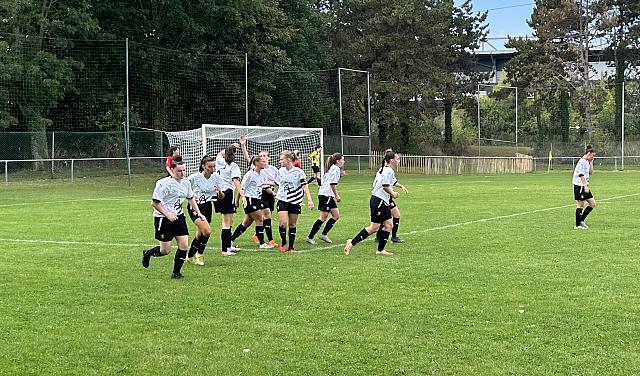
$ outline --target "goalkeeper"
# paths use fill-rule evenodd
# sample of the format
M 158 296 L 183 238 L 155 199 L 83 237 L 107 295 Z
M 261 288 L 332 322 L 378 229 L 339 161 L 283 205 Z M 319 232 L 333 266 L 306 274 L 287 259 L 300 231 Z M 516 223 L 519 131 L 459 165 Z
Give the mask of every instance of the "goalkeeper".
M 318 186 L 321 186 L 321 173 L 320 166 L 321 152 L 322 146 L 318 144 L 315 148 L 316 149 L 307 156 L 311 161 L 313 173 L 312 177 L 308 180 L 308 184 L 312 183 L 316 179 Z

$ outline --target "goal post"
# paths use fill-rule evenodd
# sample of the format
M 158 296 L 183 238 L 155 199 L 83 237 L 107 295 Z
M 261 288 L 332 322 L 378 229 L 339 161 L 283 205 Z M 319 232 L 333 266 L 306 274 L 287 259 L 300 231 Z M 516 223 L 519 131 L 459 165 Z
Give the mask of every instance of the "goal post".
M 245 136 L 247 140 L 246 144 L 250 156 L 256 155 L 262 151 L 268 151 L 271 158 L 270 163 L 279 168 L 279 155 L 284 150 L 299 151 L 299 157 L 302 163 L 302 167 L 308 177 L 312 174 L 311 161 L 306 157 L 315 149 L 316 145 L 323 145 L 323 128 L 271 127 L 230 125 L 203 124 L 201 128 L 185 131 L 165 132 L 170 144 L 179 146 L 189 174 L 197 171 L 199 162 L 204 155 L 215 156 L 223 149 L 230 144 L 237 142 L 241 136 Z M 240 167 L 242 171 L 246 171 L 249 166 L 239 151 L 236 155 L 235 161 Z M 324 150 L 321 150 L 321 161 L 324 162 Z

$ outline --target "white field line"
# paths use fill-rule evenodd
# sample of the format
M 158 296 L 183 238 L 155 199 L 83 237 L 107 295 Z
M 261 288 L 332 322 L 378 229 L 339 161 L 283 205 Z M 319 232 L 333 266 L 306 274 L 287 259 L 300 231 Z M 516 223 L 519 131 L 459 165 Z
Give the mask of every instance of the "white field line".
M 151 202 L 151 199 L 146 200 L 142 200 L 140 196 L 134 196 L 130 197 L 123 197 L 101 198 L 89 198 L 81 199 L 65 200 L 51 201 L 29 202 L 25 202 L 8 204 L 4 204 L 0 205 L 0 207 L 8 207 L 27 206 L 32 205 L 51 204 L 55 204 L 76 202 L 99 201 L 147 201 Z
M 573 207 L 576 204 L 569 204 L 558 206 L 511 214 L 457 223 L 401 233 L 400 235 L 410 235 L 459 227 L 480 223 L 515 217 Z M 112 246 L 121 247 L 132 247 L 141 248 L 149 245 L 140 244 L 95 242 L 77 241 L 64 241 L 44 240 L 22 239 L 16 239 L 0 238 L 0 242 L 24 243 L 43 244 L 78 245 Z M 344 247 L 345 243 L 341 243 L 328 246 L 302 250 L 297 253 L 303 253 L 312 252 Z M 598 202 L 604 202 L 639 196 L 640 193 L 631 194 L 601 199 Z M 242 252 L 248 251 L 263 252 L 277 252 L 277 248 L 269 250 L 262 250 L 242 248 Z M 373 240 L 370 236 L 366 241 Z M 304 242 L 303 238 L 297 240 Z

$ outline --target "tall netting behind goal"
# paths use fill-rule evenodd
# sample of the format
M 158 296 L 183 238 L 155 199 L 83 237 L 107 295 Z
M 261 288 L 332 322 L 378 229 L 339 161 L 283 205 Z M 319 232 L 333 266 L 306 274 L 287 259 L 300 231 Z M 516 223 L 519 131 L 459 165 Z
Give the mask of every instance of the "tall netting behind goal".
M 204 124 L 201 128 L 185 131 L 165 132 L 170 144 L 179 146 L 189 174 L 197 171 L 199 162 L 205 154 L 215 157 L 220 151 L 229 145 L 239 141 L 240 136 L 244 135 L 247 139 L 247 148 L 250 156 L 256 155 L 261 151 L 268 151 L 271 157 L 270 163 L 279 168 L 279 155 L 283 150 L 298 151 L 298 155 L 302 163 L 302 168 L 308 176 L 312 173 L 311 162 L 307 157 L 318 145 L 322 145 L 323 139 L 323 133 L 321 128 L 298 128 L 245 126 Z M 240 167 L 242 171 L 246 171 L 249 165 L 242 155 L 242 151 L 237 151 L 235 161 Z M 321 160 L 325 161 L 323 154 Z

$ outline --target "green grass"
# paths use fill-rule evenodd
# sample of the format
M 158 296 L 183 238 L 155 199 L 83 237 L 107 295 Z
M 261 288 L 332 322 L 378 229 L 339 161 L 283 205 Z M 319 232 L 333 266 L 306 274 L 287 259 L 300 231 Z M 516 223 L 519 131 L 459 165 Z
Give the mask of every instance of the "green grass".
M 330 234 L 337 246 L 310 246 L 303 241 L 318 212 L 304 211 L 299 224 L 297 246 L 303 253 L 282 255 L 275 252 L 244 251 L 233 257 L 218 257 L 219 234 L 212 238 L 206 252 L 206 267 L 184 266 L 185 281 L 169 280 L 174 256 L 153 259 L 147 271 L 140 266 L 140 249 L 154 243 L 149 199 L 154 181 L 149 177 L 134 176 L 133 187 L 126 186 L 126 179 L 91 178 L 71 183 L 63 181 L 14 182 L 0 189 L 4 199 L 0 207 L 0 283 L 3 292 L 0 313 L 0 374 L 95 374 L 338 375 L 557 375 L 631 375 L 640 373 L 640 296 L 638 231 L 640 172 L 596 172 L 591 181 L 599 205 L 588 219 L 589 231 L 574 231 L 570 172 L 513 176 L 398 177 L 411 191 L 397 200 L 402 213 L 400 232 L 406 243 L 387 247 L 396 254 L 390 258 L 376 257 L 374 243 L 369 240 L 356 246 L 349 257 L 342 255 L 341 244 L 368 223 L 368 204 L 371 176 L 347 175 L 340 185 L 342 218 Z M 242 248 L 252 248 L 248 233 L 239 241 Z M 217 217 L 212 225 L 217 235 L 220 221 Z

